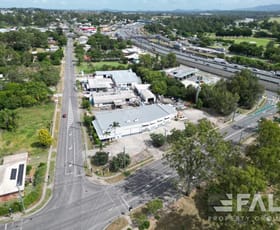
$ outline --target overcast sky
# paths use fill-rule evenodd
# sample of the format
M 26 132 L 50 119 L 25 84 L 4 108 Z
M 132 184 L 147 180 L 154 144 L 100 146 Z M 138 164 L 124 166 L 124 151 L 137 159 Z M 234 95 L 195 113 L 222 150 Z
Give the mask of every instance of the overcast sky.
M 157 10 L 192 9 L 210 10 L 213 9 L 231 9 L 251 7 L 261 5 L 275 4 L 279 4 L 280 2 L 279 0 L 0 0 L 0 7 L 36 7 L 40 8 L 63 9 L 84 9 L 97 10 L 104 9 L 127 10 Z

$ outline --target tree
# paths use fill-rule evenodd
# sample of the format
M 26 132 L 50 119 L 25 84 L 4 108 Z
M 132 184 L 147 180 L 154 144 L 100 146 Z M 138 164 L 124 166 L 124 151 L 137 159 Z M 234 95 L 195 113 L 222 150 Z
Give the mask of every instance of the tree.
M 89 109 L 90 107 L 90 101 L 88 99 L 84 98 L 82 100 L 82 108 L 85 109 Z
M 51 146 L 53 140 L 51 135 L 49 131 L 46 129 L 40 129 L 38 132 L 38 136 L 39 142 L 42 146 L 47 147 Z
M 214 130 L 210 122 L 206 120 L 201 120 L 195 129 L 195 133 L 186 132 L 191 136 L 187 137 L 183 130 L 181 135 L 176 134 L 177 139 L 171 137 L 171 147 L 169 152 L 164 156 L 171 168 L 174 168 L 177 172 L 181 180 L 186 181 L 186 195 L 190 194 L 192 186 L 197 183 L 203 179 L 207 178 L 212 177 L 212 169 L 215 161 L 214 154 L 219 155 L 224 149 L 220 147 L 223 143 L 222 137 Z M 192 127 L 192 124 L 187 124 L 186 127 L 187 130 L 189 125 Z
M 247 70 L 243 70 L 239 73 L 237 73 L 235 77 L 231 79 L 228 83 L 228 87 L 227 87 L 232 93 L 237 94 L 239 95 L 239 99 L 238 104 L 243 107 L 250 109 L 255 103 L 264 90 L 263 86 L 259 85 L 258 79 L 251 71 Z
M 250 157 L 257 168 L 261 170 L 265 173 L 267 179 L 272 183 L 276 183 L 279 181 L 280 177 L 279 169 L 280 165 L 279 158 L 280 160 L 280 128 L 278 124 L 272 121 L 266 120 L 262 120 L 259 124 L 257 141 L 256 145 L 251 146 L 248 150 L 247 153 Z
M 162 134 L 159 134 L 154 133 L 150 134 L 150 135 L 152 142 L 153 146 L 156 147 L 162 147 L 160 146 L 164 145 L 165 141 L 166 141 L 166 137 Z
M 158 95 L 165 95 L 167 90 L 167 85 L 165 81 L 163 80 L 154 80 L 152 83 L 151 90 L 152 88 L 152 92 Z
M 109 167 L 110 171 L 115 172 L 116 172 L 120 169 L 123 169 L 127 167 L 130 163 L 131 162 L 130 157 L 127 153 L 126 155 L 123 151 L 123 153 L 119 153 L 118 155 L 113 157 L 111 161 L 109 163 Z
M 96 152 L 96 153 L 92 158 L 92 163 L 97 166 L 102 166 L 106 164 L 107 164 L 109 157 L 109 153 L 107 152 Z
M 177 61 L 176 56 L 174 53 L 170 53 L 164 58 L 162 58 L 163 62 L 165 58 L 165 63 L 167 65 L 162 64 L 163 67 L 166 68 L 176 67 L 178 65 Z
M 5 110 L 0 110 L 0 127 L 1 129 L 5 129 L 9 131 L 15 130 L 17 127 L 18 123 L 18 119 L 19 117 L 16 111 L 12 110 L 4 109 Z

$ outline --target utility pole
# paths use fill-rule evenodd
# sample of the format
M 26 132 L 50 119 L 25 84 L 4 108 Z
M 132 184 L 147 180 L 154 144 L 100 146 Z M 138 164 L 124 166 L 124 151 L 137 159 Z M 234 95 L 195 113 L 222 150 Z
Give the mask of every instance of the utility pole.
M 198 85 L 196 95 L 195 103 L 197 104 L 198 102 L 199 96 L 199 92 L 200 94 L 201 89 L 200 85 Z
M 125 147 L 124 145 L 123 152 L 123 169 L 125 169 Z

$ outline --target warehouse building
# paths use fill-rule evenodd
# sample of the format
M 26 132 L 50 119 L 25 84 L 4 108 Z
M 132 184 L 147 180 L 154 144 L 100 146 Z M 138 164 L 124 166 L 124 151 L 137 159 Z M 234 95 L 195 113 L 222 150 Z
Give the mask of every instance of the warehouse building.
M 114 84 L 111 78 L 105 78 L 101 76 L 96 76 L 92 78 L 88 78 L 87 82 L 85 86 L 87 91 L 93 91 L 97 92 L 102 91 L 108 91 L 108 90 L 113 88 L 113 84 Z
M 150 131 L 170 121 L 177 115 L 177 111 L 174 107 L 170 105 L 157 104 L 145 105 L 135 108 L 95 112 L 95 119 L 93 122 L 94 127 L 100 140 L 116 139 L 125 136 L 141 133 L 146 131 Z
M 129 103 L 134 102 L 137 100 L 137 97 L 132 90 L 124 90 L 122 91 L 113 91 L 101 93 L 92 93 L 90 99 L 95 107 L 113 106 L 118 107 Z
M 135 84 L 141 84 L 141 79 L 130 69 L 128 70 L 122 70 L 104 71 L 96 71 L 95 74 L 97 76 L 101 76 L 105 78 L 111 78 L 114 84 L 114 86 L 120 89 L 126 89 L 130 88 Z
M 180 81 L 184 80 L 193 76 L 197 73 L 199 72 L 199 70 L 194 68 L 191 68 L 184 66 L 181 65 L 181 66 L 164 70 L 164 71 L 168 76 L 178 80 Z
M 136 84 L 135 83 L 134 88 L 137 94 L 141 97 L 142 101 L 146 104 L 151 104 L 156 102 L 156 96 L 149 90 L 150 84 Z

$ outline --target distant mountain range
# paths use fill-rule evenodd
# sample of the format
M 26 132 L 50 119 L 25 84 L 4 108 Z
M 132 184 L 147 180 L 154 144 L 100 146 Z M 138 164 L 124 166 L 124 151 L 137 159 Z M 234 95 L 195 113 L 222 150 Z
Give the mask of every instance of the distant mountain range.
M 236 9 L 234 10 L 247 11 L 260 11 L 271 12 L 280 11 L 280 4 L 273 4 L 269 5 L 263 5 L 247 8 Z
M 216 12 L 235 11 L 248 11 L 252 12 L 256 11 L 263 12 L 278 12 L 278 10 L 280 15 L 280 4 L 271 4 L 269 5 L 261 5 L 253 7 L 244 8 L 228 9 L 229 10 L 223 9 L 211 9 L 207 10 L 197 9 L 176 9 L 167 11 L 165 10 L 123 10 L 106 8 L 97 10 L 85 9 L 73 9 L 71 10 L 86 11 L 92 11 L 105 12 L 103 11 L 110 12 L 139 12 L 146 13 L 144 12 L 154 13 L 158 12 L 165 13 L 163 12 L 170 13 L 189 13 L 206 12 L 211 13 Z M 17 9 L 15 8 L 0 8 L 1 9 Z M 24 8 L 27 9 L 39 9 L 37 8 Z

